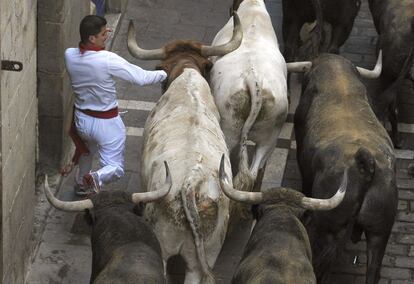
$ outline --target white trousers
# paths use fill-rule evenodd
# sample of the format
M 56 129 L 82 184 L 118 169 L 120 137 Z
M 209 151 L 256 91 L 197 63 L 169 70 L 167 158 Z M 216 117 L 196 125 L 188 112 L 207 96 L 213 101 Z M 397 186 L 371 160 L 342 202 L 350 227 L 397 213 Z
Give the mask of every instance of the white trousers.
M 124 159 L 125 149 L 126 131 L 124 123 L 119 115 L 117 117 L 108 119 L 103 119 L 92 117 L 77 110 L 75 110 L 75 124 L 80 137 L 87 145 L 90 153 L 81 155 L 79 162 L 79 169 L 75 177 L 76 182 L 81 185 L 83 184 L 83 176 L 91 171 L 93 158 L 97 151 L 100 158 L 100 169 L 96 171 L 99 181 L 100 186 L 118 179 L 124 175 Z

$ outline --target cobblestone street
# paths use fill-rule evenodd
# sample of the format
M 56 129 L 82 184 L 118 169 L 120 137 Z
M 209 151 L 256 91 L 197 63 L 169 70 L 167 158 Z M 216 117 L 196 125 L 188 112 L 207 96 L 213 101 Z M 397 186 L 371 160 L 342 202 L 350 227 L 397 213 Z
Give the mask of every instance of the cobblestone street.
M 127 11 L 123 16 L 111 50 L 129 61 L 146 69 L 153 70 L 157 62 L 137 60 L 130 55 L 127 49 L 127 30 L 129 21 L 133 19 L 137 32 L 137 41 L 144 48 L 157 48 L 174 39 L 195 39 L 207 44 L 211 43 L 215 35 L 227 21 L 229 17 L 230 0 L 129 0 Z M 407 166 L 414 161 L 414 92 L 412 84 L 407 83 L 400 102 L 401 116 L 399 127 L 403 139 L 403 148 L 397 150 L 397 183 L 399 191 L 399 201 L 398 214 L 383 262 L 380 284 L 414 284 L 414 178 L 407 173 Z M 51 209 L 36 257 L 27 278 L 27 284 L 62 283 L 88 284 L 91 271 L 91 252 L 88 227 L 83 218 L 83 214 L 69 213 Z M 147 116 L 161 95 L 160 86 L 139 87 L 123 81 L 118 81 L 117 86 L 120 107 L 127 130 L 126 155 L 126 175 L 117 182 L 110 185 L 105 189 L 120 189 L 132 192 L 140 192 L 140 157 L 143 129 Z M 296 76 L 292 76 L 291 104 L 288 118 L 280 135 L 277 146 L 268 163 L 263 183 L 263 187 L 287 186 L 300 190 L 301 186 L 300 174 L 296 161 L 296 144 L 293 132 L 293 116 L 298 100 L 300 85 Z M 375 47 L 377 36 L 368 7 L 367 0 L 363 1 L 351 35 L 341 50 L 341 54 L 358 65 L 372 69 L 376 62 Z M 250 225 L 246 224 L 229 233 L 214 270 L 218 283 L 226 284 L 230 282 L 248 236 Z M 337 262 L 333 283 L 365 283 L 365 241 L 354 244 L 348 244 L 346 254 Z M 283 50 L 281 31 L 282 11 L 281 0 L 267 0 L 266 4 Z M 73 176 L 69 176 L 64 181 L 57 195 L 61 200 L 76 200 L 73 190 Z M 172 274 L 171 283 L 180 283 L 183 274 L 182 267 L 179 260 L 175 260 L 169 269 Z M 375 83 L 367 82 L 369 86 L 375 87 Z

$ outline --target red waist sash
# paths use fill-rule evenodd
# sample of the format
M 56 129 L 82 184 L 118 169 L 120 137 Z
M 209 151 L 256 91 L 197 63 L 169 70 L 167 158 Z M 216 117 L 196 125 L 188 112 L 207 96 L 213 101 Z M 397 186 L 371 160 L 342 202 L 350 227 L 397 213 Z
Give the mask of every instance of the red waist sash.
M 115 108 L 105 111 L 98 111 L 86 109 L 85 110 L 81 109 L 76 109 L 88 115 L 96 118 L 107 119 L 113 118 L 118 116 L 118 107 L 115 107 Z
M 74 117 L 74 113 L 73 113 L 71 125 L 69 132 L 69 135 L 75 145 L 75 152 L 72 158 L 72 162 L 61 170 L 61 174 L 65 176 L 70 173 L 74 166 L 78 164 L 80 156 L 83 154 L 89 154 L 90 152 L 88 148 L 86 143 L 80 137 L 76 128 Z M 97 118 L 104 119 L 108 119 L 113 118 L 118 116 L 118 107 L 105 111 L 97 111 L 86 109 L 87 110 L 78 109 L 74 107 L 74 111 L 76 109 L 90 116 Z

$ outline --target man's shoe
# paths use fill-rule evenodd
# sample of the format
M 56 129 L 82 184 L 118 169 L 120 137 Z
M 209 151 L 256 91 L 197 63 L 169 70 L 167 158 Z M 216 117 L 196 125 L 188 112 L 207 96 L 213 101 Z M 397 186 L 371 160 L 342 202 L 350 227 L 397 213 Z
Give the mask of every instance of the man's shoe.
M 76 195 L 81 197 L 85 197 L 89 195 L 94 191 L 91 189 L 79 184 L 75 183 L 74 187 L 74 191 Z
M 101 188 L 100 189 L 98 174 L 94 172 L 90 172 L 86 174 L 85 174 L 83 178 L 83 182 L 86 187 L 97 193 L 99 192 Z

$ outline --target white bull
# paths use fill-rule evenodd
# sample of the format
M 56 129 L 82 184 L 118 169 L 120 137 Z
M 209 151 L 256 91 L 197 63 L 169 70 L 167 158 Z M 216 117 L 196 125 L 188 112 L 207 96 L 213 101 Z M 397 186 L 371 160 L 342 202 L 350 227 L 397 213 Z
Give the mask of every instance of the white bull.
M 221 155 L 229 152 L 219 122 L 219 114 L 208 84 L 203 75 L 212 65 L 207 59 L 208 56 L 223 55 L 237 48 L 240 44 L 242 36 L 239 19 L 235 17 L 235 27 L 232 39 L 221 46 L 207 47 L 192 41 L 176 41 L 161 49 L 146 51 L 138 47 L 133 37 L 135 33 L 130 25 L 128 46 L 133 56 L 144 59 L 163 59 L 160 67 L 168 72 L 168 78 L 164 87 L 167 89 L 148 117 L 144 130 L 144 136 L 141 173 L 143 186 L 149 189 L 148 185 L 155 184 L 166 173 L 162 163 L 167 156 L 174 182 L 169 194 L 155 206 L 148 204 L 145 210 L 144 215 L 152 225 L 161 245 L 164 265 L 171 256 L 181 255 L 186 263 L 185 284 L 215 283 L 211 270 L 219 254 L 226 234 L 229 217 L 229 199 L 221 192 L 218 176 L 218 171 Z M 230 161 L 226 160 L 226 167 L 230 170 Z
M 185 69 L 182 75 L 175 79 L 150 115 L 145 127 L 143 156 L 142 161 L 142 175 L 144 184 L 150 184 L 149 178 L 165 176 L 163 166 L 159 161 L 167 157 L 174 177 L 173 186 L 168 196 L 161 202 L 154 206 L 148 204 L 144 214 L 155 225 L 154 230 L 162 245 L 164 259 L 179 254 L 183 257 L 187 265 L 185 283 L 199 283 L 201 278 L 198 258 L 194 246 L 194 242 L 201 252 L 205 252 L 208 265 L 212 268 L 221 249 L 227 229 L 229 214 L 229 201 L 220 190 L 218 178 L 218 167 L 221 154 L 228 152 L 219 123 L 219 114 L 215 105 L 208 85 L 204 78 L 196 71 L 192 69 Z M 192 228 L 200 232 L 193 237 L 192 231 L 187 227 L 190 222 L 190 226 L 198 223 L 200 227 Z M 186 216 L 192 219 L 195 214 L 200 220 L 187 220 Z M 229 160 L 226 165 L 230 166 Z M 193 212 L 184 212 L 189 210 Z
M 234 181 L 235 187 L 239 189 L 250 190 L 258 175 L 259 169 L 263 173 L 266 162 L 276 145 L 279 134 L 288 112 L 287 83 L 287 70 L 286 63 L 279 49 L 277 38 L 263 0 L 243 0 L 239 7 L 234 7 L 239 15 L 243 31 L 243 39 L 240 47 L 233 52 L 220 57 L 212 58 L 214 64 L 210 76 L 210 82 L 215 101 L 221 116 L 220 123 L 224 133 L 227 145 L 231 154 L 231 161 L 234 173 L 240 172 Z M 231 19 L 217 34 L 212 45 L 219 45 L 229 40 L 232 34 L 233 24 Z M 256 144 L 252 161 L 249 170 L 247 165 L 246 142 L 247 138 Z M 236 149 L 240 149 L 239 154 Z

